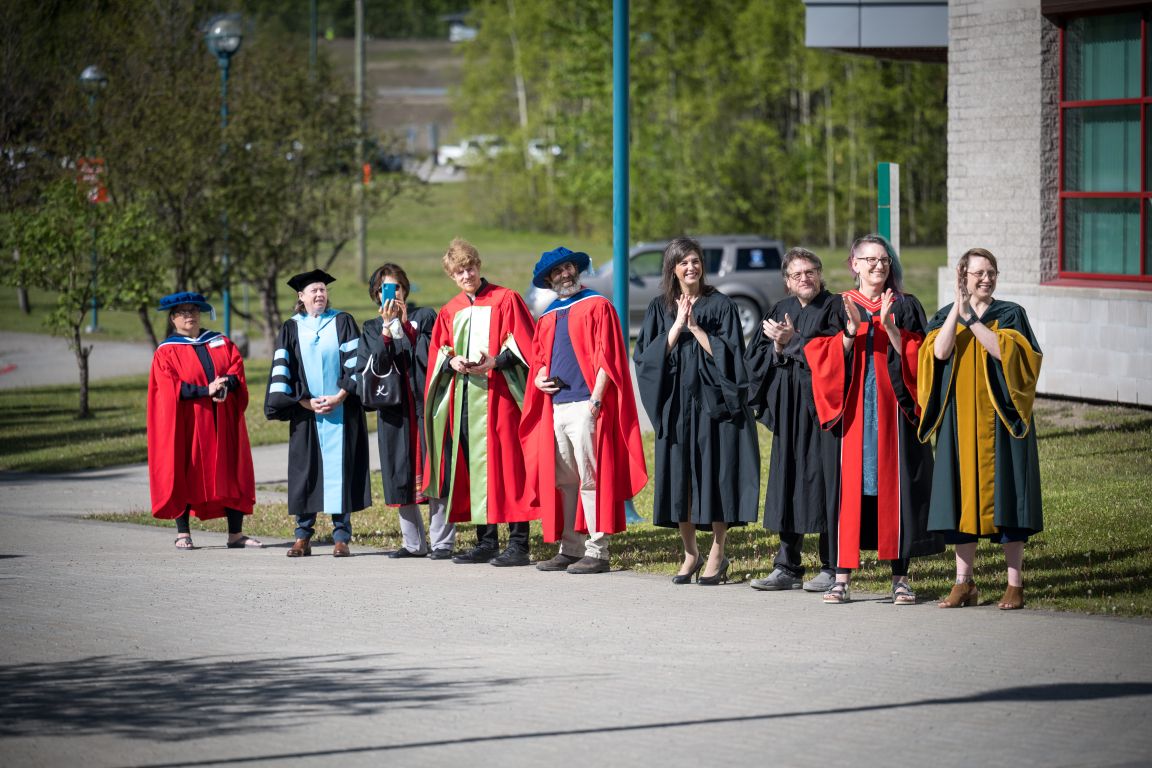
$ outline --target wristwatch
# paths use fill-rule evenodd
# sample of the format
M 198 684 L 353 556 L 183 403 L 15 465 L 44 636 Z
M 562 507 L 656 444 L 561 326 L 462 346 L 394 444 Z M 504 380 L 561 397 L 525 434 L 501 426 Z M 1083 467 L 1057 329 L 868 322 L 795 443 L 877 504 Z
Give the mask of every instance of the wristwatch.
M 600 400 L 596 399 L 590 399 L 590 405 L 594 408 L 600 408 L 602 404 Z

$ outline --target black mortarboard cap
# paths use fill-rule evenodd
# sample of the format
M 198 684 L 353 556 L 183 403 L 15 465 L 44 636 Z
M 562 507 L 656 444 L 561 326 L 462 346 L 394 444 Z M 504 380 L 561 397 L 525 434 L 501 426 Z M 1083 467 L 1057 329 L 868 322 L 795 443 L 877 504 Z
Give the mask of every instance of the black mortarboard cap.
M 321 282 L 325 284 L 330 284 L 336 279 L 321 269 L 316 269 L 308 272 L 298 274 L 292 277 L 287 283 L 290 287 L 299 292 L 304 290 L 307 286 L 317 282 Z

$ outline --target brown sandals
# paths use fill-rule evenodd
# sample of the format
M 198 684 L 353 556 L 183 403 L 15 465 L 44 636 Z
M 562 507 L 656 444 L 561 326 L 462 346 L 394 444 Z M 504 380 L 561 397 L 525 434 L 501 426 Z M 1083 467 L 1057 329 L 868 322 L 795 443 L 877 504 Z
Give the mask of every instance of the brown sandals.
M 962 584 L 954 584 L 948 596 L 937 604 L 939 608 L 955 608 L 967 606 L 977 605 L 979 598 L 979 590 L 973 582 L 966 582 Z

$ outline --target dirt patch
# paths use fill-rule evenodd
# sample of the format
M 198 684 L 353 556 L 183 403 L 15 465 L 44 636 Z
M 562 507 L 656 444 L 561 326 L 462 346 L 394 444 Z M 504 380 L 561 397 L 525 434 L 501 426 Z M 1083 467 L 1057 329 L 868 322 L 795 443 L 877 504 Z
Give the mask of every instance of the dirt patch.
M 1088 428 L 1105 429 L 1120 429 L 1134 421 L 1143 420 L 1152 420 L 1152 410 L 1117 404 L 1104 404 L 1045 397 L 1037 397 L 1034 414 L 1041 434 L 1047 431 L 1062 431 Z

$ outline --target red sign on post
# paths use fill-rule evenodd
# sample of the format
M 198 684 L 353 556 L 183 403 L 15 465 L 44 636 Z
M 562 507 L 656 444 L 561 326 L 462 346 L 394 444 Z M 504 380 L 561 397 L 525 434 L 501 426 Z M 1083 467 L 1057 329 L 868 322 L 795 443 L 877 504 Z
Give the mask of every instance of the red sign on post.
M 89 202 L 95 204 L 108 202 L 109 198 L 107 190 L 101 181 L 105 166 L 104 157 L 80 157 L 77 162 L 78 176 L 78 183 L 88 187 L 87 195 Z

